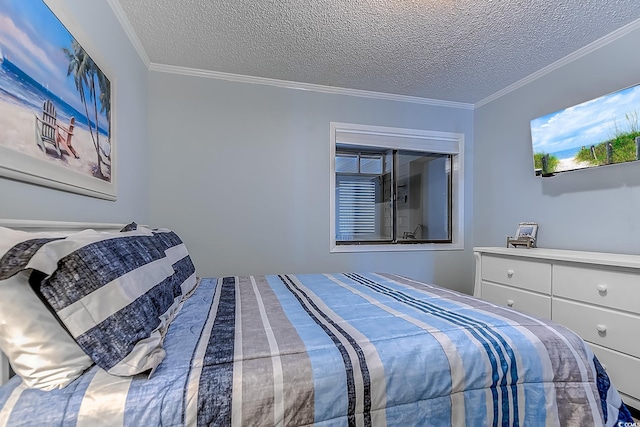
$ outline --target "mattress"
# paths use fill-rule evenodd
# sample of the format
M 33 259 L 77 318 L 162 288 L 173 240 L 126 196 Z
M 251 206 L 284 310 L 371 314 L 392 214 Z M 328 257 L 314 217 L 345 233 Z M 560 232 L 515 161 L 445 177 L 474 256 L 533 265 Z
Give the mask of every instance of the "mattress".
M 632 421 L 616 390 L 586 344 L 576 334 L 548 320 L 542 320 L 447 289 L 391 274 L 361 273 L 229 277 L 202 279 L 170 324 L 164 341 L 165 359 L 154 371 L 127 377 L 113 376 L 95 365 L 65 388 L 49 391 L 27 389 L 16 376 L 0 388 L 0 425 L 94 426 L 105 425 L 148 426 L 217 425 L 268 426 L 273 425 L 302 426 L 467 425 L 471 426 L 616 425 L 618 421 Z

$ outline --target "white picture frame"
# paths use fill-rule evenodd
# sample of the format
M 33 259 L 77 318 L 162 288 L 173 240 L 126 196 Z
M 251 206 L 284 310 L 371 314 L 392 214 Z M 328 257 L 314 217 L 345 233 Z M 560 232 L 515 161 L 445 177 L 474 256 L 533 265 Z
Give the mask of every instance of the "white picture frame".
M 518 227 L 514 238 L 520 240 L 526 238 L 530 238 L 535 241 L 537 236 L 538 224 L 533 222 L 522 222 L 518 224 Z
M 0 4 L 0 12 L 12 21 L 15 34 L 0 31 L 0 65 L 5 72 L 0 81 L 0 86 L 9 96 L 0 99 L 0 116 L 6 118 L 0 127 L 4 132 L 0 133 L 0 176 L 15 180 L 98 198 L 115 201 L 117 197 L 116 176 L 116 154 L 114 136 L 114 97 L 113 82 L 108 76 L 110 72 L 79 26 L 65 10 L 64 6 L 57 0 L 31 2 L 4 2 Z M 47 101 L 54 105 L 56 119 L 49 126 L 43 123 Z M 85 74 L 86 67 L 74 67 L 72 62 L 85 57 L 92 65 Z M 27 83 L 21 87 L 15 83 L 19 80 Z M 72 137 L 64 132 L 71 129 Z

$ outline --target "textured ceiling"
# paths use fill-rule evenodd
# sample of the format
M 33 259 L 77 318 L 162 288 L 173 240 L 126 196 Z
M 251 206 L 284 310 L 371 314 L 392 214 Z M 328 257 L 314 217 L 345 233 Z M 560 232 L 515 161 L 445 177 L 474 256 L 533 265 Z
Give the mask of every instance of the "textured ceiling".
M 117 0 L 151 63 L 248 76 L 474 104 L 640 17 L 639 0 L 130 0 Z

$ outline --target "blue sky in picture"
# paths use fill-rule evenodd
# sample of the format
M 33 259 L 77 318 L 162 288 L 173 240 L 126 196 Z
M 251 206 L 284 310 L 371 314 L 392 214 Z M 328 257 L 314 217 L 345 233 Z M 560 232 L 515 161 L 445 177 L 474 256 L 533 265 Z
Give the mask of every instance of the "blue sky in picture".
M 42 0 L 0 0 L 0 49 L 3 57 L 8 59 L 30 77 L 84 115 L 85 109 L 78 91 L 75 86 L 73 74 L 67 77 L 69 62 L 62 48 L 72 50 L 71 45 L 74 38 Z M 99 115 L 99 123 L 101 128 L 108 128 L 107 121 L 103 113 Z
M 531 133 L 534 153 L 547 153 L 551 154 L 567 150 L 588 147 L 610 140 L 618 133 L 627 133 L 633 124 L 637 130 L 640 126 L 638 122 L 640 111 L 640 85 L 636 85 L 550 114 L 531 121 Z

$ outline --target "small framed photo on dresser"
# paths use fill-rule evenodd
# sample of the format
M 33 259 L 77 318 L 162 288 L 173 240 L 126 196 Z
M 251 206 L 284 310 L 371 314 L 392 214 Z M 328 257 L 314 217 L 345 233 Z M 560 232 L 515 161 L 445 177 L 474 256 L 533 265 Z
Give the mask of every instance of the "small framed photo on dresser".
M 525 238 L 529 238 L 535 241 L 536 239 L 538 228 L 538 224 L 531 222 L 523 222 L 519 223 L 515 237 L 515 238 L 519 240 Z
M 512 246 L 517 248 L 522 247 L 529 248 L 536 247 L 536 240 L 538 228 L 538 224 L 531 222 L 523 222 L 519 224 L 516 232 L 515 237 L 507 236 L 507 248 Z

